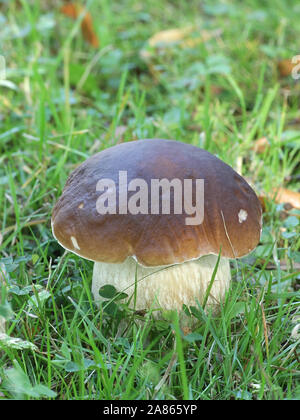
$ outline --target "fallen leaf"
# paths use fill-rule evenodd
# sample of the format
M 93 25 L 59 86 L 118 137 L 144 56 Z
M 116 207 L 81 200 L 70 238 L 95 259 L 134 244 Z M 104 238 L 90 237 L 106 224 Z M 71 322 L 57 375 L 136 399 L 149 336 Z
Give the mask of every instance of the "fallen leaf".
M 187 28 L 177 29 L 172 29 L 161 31 L 153 35 L 148 41 L 149 46 L 154 47 L 165 46 L 168 44 L 172 44 L 176 42 L 182 41 L 185 37 L 193 31 L 193 27 L 185 27 Z
M 91 17 L 90 13 L 86 13 L 85 17 L 83 18 L 81 26 L 83 35 L 87 42 L 89 42 L 94 48 L 98 48 L 99 46 L 99 41 L 96 34 L 95 33 L 93 27 L 92 17 Z
M 67 3 L 61 7 L 61 12 L 67 16 L 72 18 L 75 19 L 78 17 L 78 6 L 77 6 L 72 3 Z
M 282 187 L 277 190 L 276 189 L 276 194 L 274 198 L 277 203 L 287 203 L 291 204 L 294 208 L 300 209 L 300 193 L 295 191 L 293 191 Z
M 268 139 L 265 137 L 263 137 L 255 141 L 253 146 L 252 149 L 254 152 L 260 154 L 260 153 L 264 153 L 266 149 L 270 146 Z
M 170 29 L 158 32 L 151 37 L 148 41 L 149 46 L 153 48 L 161 47 L 161 48 L 165 47 L 170 46 L 175 43 L 179 43 L 183 47 L 193 47 L 199 44 L 199 43 L 208 41 L 208 40 L 221 34 L 220 30 L 209 31 L 205 30 L 198 30 L 192 26 L 182 28 L 178 29 Z M 192 36 L 193 33 L 196 36 Z
M 291 62 L 293 61 L 289 59 L 286 59 L 279 61 L 277 65 L 278 70 L 281 77 L 285 77 L 290 76 L 295 65 L 296 64 Z
M 81 23 L 81 29 L 84 39 L 91 45 L 95 48 L 99 48 L 99 41 L 93 27 L 93 23 L 91 14 L 86 11 Z M 67 3 L 61 7 L 60 11 L 65 15 L 73 19 L 77 19 L 84 10 L 82 6 L 75 4 L 71 3 Z

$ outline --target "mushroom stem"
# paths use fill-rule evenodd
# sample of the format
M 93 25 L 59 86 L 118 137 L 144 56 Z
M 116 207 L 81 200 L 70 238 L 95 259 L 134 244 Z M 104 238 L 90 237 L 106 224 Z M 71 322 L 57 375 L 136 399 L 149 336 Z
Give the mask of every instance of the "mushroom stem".
M 201 305 L 205 298 L 207 290 L 209 286 L 218 257 L 214 255 L 207 255 L 196 260 L 192 260 L 185 263 L 159 267 L 145 267 L 140 265 L 131 257 L 127 258 L 124 263 L 118 264 L 95 262 L 93 276 L 92 289 L 96 302 L 103 300 L 99 294 L 99 289 L 106 284 L 112 285 L 120 292 L 124 292 L 130 297 L 135 291 L 135 283 L 137 280 L 136 295 L 136 299 L 131 299 L 131 307 L 135 306 L 136 310 L 150 309 L 175 310 L 181 311 L 183 304 L 190 306 L 195 306 L 197 299 Z M 212 308 L 215 312 L 223 300 L 230 283 L 231 276 L 229 262 L 228 258 L 220 258 L 218 269 L 210 291 L 206 306 L 206 308 Z

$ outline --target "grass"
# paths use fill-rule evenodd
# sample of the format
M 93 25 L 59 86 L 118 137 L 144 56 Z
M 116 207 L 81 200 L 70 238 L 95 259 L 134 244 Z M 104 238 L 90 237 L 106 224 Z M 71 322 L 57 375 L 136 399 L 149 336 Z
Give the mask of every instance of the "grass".
M 244 2 L 150 1 L 124 0 L 120 2 L 90 1 L 86 3 L 93 16 L 100 47 L 94 50 L 82 37 L 79 21 L 70 20 L 59 12 L 62 2 L 12 1 L 0 2 L 0 52 L 6 59 L 7 79 L 0 87 L 0 262 L 6 286 L 2 288 L 0 314 L 6 317 L 7 339 L 0 343 L 0 399 L 24 398 L 89 399 L 279 399 L 299 399 L 299 270 L 300 254 L 299 211 L 274 202 L 274 188 L 282 186 L 297 192 L 299 185 L 299 81 L 278 75 L 277 61 L 299 55 L 298 2 L 267 1 L 249 0 Z M 90 293 L 92 264 L 63 250 L 52 237 L 50 223 L 51 211 L 71 171 L 88 156 L 118 142 L 150 137 L 172 138 L 207 149 L 241 172 L 251 183 L 259 195 L 267 195 L 263 232 L 259 246 L 248 256 L 232 263 L 232 285 L 219 315 L 214 317 L 197 307 L 191 308 L 193 317 L 198 320 L 197 327 L 191 334 L 183 335 L 176 318 L 155 321 L 151 313 L 141 316 L 116 300 L 98 311 Z M 177 44 L 155 51 L 146 46 L 149 38 L 161 30 L 191 26 L 196 27 L 191 39 L 210 34 L 209 39 L 187 45 Z M 254 142 L 265 135 L 270 143 L 263 153 L 253 151 Z M 142 49 L 148 52 L 147 61 L 141 54 Z M 122 328 L 124 318 L 128 325 Z

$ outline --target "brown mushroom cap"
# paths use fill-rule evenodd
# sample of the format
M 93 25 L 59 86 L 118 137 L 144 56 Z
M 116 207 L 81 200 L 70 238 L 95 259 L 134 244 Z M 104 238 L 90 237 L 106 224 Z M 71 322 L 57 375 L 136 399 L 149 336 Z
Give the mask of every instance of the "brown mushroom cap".
M 149 139 L 124 143 L 107 149 L 91 157 L 81 164 L 70 176 L 60 198 L 53 209 L 52 222 L 53 234 L 63 247 L 87 259 L 100 262 L 121 263 L 129 256 L 134 256 L 140 264 L 147 266 L 157 266 L 180 263 L 209 254 L 219 254 L 220 250 L 222 256 L 230 258 L 240 257 L 249 253 L 258 243 L 261 230 L 261 205 L 256 195 L 248 183 L 229 166 L 209 152 L 190 145 L 171 140 Z M 190 216 L 185 213 L 179 214 L 150 214 L 150 179 L 164 179 L 204 179 L 204 219 L 201 225 L 186 225 L 185 219 Z M 105 178 L 114 179 L 118 191 L 119 171 L 127 171 L 129 183 L 132 179 L 143 178 L 149 186 L 149 214 L 118 214 L 118 201 L 116 214 L 98 214 L 96 207 L 96 202 L 100 194 L 96 189 L 98 181 Z M 128 197 L 134 192 L 129 192 Z

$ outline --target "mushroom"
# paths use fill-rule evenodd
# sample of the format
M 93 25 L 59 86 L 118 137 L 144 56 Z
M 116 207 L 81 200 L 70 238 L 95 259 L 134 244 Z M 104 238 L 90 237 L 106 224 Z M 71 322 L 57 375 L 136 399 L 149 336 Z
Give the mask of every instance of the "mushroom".
M 181 310 L 183 305 L 194 306 L 198 300 L 201 305 L 208 293 L 207 306 L 215 311 L 223 300 L 231 279 L 229 259 L 241 257 L 251 252 L 260 240 L 262 214 L 260 202 L 252 189 L 245 180 L 228 165 L 210 153 L 194 146 L 171 140 L 147 139 L 120 144 L 99 152 L 82 163 L 70 176 L 60 198 L 53 209 L 52 222 L 53 235 L 63 247 L 72 252 L 94 262 L 92 289 L 95 301 L 102 301 L 98 290 L 107 283 L 128 294 L 136 293 L 135 299 L 130 300 L 137 310 L 156 308 L 164 310 Z M 218 266 L 212 283 L 211 279 L 218 261 Z

